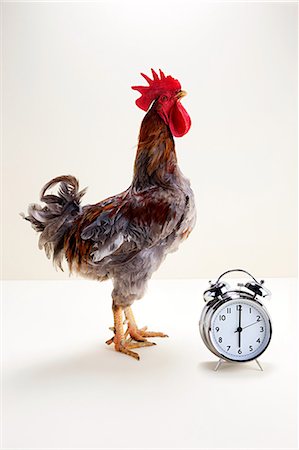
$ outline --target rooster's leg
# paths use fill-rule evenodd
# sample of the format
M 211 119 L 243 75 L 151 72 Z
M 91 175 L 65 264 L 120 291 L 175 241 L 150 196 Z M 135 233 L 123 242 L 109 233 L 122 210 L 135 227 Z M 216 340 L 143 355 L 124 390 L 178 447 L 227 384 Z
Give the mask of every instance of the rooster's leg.
M 130 341 L 126 340 L 127 335 L 124 331 L 123 324 L 123 308 L 120 306 L 113 305 L 114 326 L 113 329 L 114 333 L 114 337 L 105 342 L 109 345 L 113 342 L 115 346 L 115 350 L 126 354 L 139 360 L 139 356 L 137 353 L 130 350 L 131 348 L 135 348 L 153 345 L 155 344 L 148 342 L 138 342 L 134 343 Z
M 167 337 L 169 336 L 161 332 L 155 332 L 147 331 L 147 327 L 144 327 L 140 329 L 138 329 L 131 307 L 126 307 L 124 311 L 125 311 L 125 316 L 127 320 L 128 324 L 128 328 L 125 334 L 129 334 L 133 340 L 140 342 L 144 342 L 144 343 L 148 342 L 146 338 L 151 337 Z

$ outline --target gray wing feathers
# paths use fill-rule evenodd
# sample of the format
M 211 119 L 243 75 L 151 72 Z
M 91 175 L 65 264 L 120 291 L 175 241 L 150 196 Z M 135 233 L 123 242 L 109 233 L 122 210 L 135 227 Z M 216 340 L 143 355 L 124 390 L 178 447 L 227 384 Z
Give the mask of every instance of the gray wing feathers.
M 84 228 L 81 234 L 82 240 L 90 240 L 94 243 L 91 254 L 91 258 L 94 263 L 98 263 L 108 256 L 111 256 L 117 252 L 118 257 L 132 254 L 146 248 L 150 248 L 156 245 L 165 245 L 166 241 L 173 238 L 176 233 L 176 226 L 181 216 L 181 211 L 182 207 L 180 199 L 177 199 L 175 208 L 173 202 L 169 202 L 168 214 L 162 224 L 152 218 L 155 216 L 148 212 L 141 220 L 139 215 L 134 216 L 134 204 L 131 206 L 130 213 L 126 213 L 128 209 L 119 206 L 109 210 L 100 212 L 98 217 L 89 225 Z M 157 210 L 160 208 L 158 199 L 154 199 L 151 206 Z M 130 220 L 126 217 L 129 214 Z M 164 203 L 166 198 L 163 198 Z

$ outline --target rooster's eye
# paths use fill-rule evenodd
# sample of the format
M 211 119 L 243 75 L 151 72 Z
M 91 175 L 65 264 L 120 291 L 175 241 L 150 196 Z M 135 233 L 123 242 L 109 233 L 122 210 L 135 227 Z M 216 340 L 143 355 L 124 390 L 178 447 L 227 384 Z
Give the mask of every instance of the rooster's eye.
M 161 101 L 164 102 L 168 100 L 168 97 L 164 95 L 164 96 L 161 97 Z

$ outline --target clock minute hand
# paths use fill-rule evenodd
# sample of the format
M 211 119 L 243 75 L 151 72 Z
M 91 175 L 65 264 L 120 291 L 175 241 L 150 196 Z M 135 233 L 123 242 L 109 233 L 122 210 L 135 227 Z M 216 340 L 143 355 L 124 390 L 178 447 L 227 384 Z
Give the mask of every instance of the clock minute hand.
M 252 323 L 242 328 L 244 329 L 253 325 L 259 322 L 260 321 L 256 321 Z
M 244 327 L 242 327 L 242 330 L 244 330 L 244 329 L 253 325 L 259 322 L 257 321 L 254 322 Z M 239 331 L 239 330 L 238 328 L 235 332 L 235 333 Z

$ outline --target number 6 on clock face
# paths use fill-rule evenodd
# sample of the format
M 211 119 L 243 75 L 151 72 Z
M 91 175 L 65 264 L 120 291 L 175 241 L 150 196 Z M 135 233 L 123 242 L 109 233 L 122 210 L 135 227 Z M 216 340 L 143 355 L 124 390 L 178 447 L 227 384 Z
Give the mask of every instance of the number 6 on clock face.
M 267 312 L 263 305 L 256 300 L 242 299 L 238 299 L 230 300 L 223 303 L 214 310 L 210 319 L 210 325 L 208 330 L 206 330 L 206 336 L 210 342 L 210 349 L 216 354 L 222 358 L 235 361 L 248 361 L 256 358 L 263 353 L 269 344 L 271 337 L 271 323 Z

